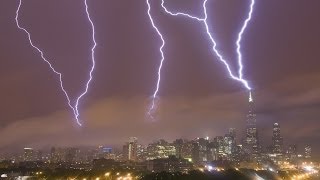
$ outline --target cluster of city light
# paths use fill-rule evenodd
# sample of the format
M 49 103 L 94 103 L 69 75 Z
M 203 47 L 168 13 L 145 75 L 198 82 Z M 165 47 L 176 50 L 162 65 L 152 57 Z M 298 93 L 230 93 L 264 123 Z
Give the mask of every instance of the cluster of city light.
M 129 172 L 127 175 L 123 176 L 117 177 L 117 180 L 132 180 L 133 178 Z
M 314 167 L 310 165 L 307 165 L 302 168 L 308 172 L 313 173 L 318 173 L 318 169 L 317 171 Z
M 135 176 L 135 177 L 130 173 L 125 174 L 121 175 L 122 174 L 118 172 L 113 175 L 112 174 L 111 172 L 106 172 L 104 175 L 104 177 L 97 177 L 93 179 L 97 180 L 101 180 L 106 179 L 106 180 L 110 179 L 123 180 L 130 180 L 139 179 L 140 176 Z M 307 171 L 304 173 L 297 174 L 290 176 L 291 180 L 300 180 L 308 178 L 317 173 L 319 172 L 314 169 L 314 168 L 309 166 L 305 166 L 304 169 Z M 203 172 L 206 170 L 211 172 L 212 171 L 216 171 L 218 172 L 226 170 L 224 168 L 220 168 L 214 167 L 210 165 L 207 165 L 203 168 L 199 168 L 199 170 Z M 255 173 L 253 178 L 257 180 L 263 180 L 265 179 Z M 43 173 L 42 172 L 38 172 L 35 174 L 39 175 Z M 68 178 L 72 180 L 78 179 L 76 178 Z M 87 180 L 87 178 L 83 178 L 82 180 Z M 237 169 L 236 167 L 235 170 L 239 171 L 238 167 Z
M 279 167 L 281 167 L 283 169 L 296 169 L 296 166 L 295 165 L 290 163 L 291 162 L 286 161 L 282 162 L 284 161 L 279 161 L 278 163 Z
M 210 165 L 205 165 L 205 170 L 210 171 L 218 171 L 218 172 L 226 170 L 224 168 L 216 167 L 214 167 Z M 204 171 L 204 169 L 201 170 Z
M 42 175 L 44 173 L 40 171 L 41 172 L 36 172 L 36 175 Z
M 95 27 L 90 15 L 88 8 L 87 0 L 84 0 L 85 10 L 87 18 L 91 26 L 92 30 L 92 38 L 93 44 L 91 48 L 91 60 L 92 64 L 89 73 L 89 77 L 85 84 L 85 88 L 76 99 L 74 104 L 72 103 L 68 93 L 65 88 L 64 86 L 63 79 L 63 74 L 54 68 L 50 61 L 46 58 L 43 51 L 39 47 L 35 45 L 33 41 L 32 42 L 31 34 L 28 30 L 20 25 L 19 19 L 19 15 L 22 4 L 22 0 L 19 0 L 18 9 L 17 7 L 15 20 L 18 28 L 19 29 L 26 33 L 27 37 L 28 37 L 29 43 L 40 55 L 43 61 L 48 64 L 48 65 L 52 72 L 54 72 L 59 78 L 60 87 L 64 94 L 67 100 L 67 102 L 69 106 L 72 110 L 75 118 L 78 125 L 82 125 L 79 118 L 80 114 L 78 108 L 79 103 L 82 98 L 87 94 L 89 87 L 93 77 L 92 74 L 95 68 L 95 49 L 97 45 L 95 38 Z
M 138 179 L 141 177 L 139 176 L 134 176 L 130 173 L 121 174 L 120 172 L 117 172 L 113 174 L 112 172 L 107 172 L 102 176 L 100 176 L 93 179 L 98 180 L 109 180 L 113 179 L 118 180 L 133 180 Z M 87 180 L 87 178 L 83 178 L 82 180 Z
M 300 174 L 294 175 L 291 177 L 291 180 L 301 180 L 309 178 L 311 178 L 309 177 L 317 173 L 318 172 L 314 171 L 312 172 L 308 172 Z
M 238 63 L 239 67 L 238 71 L 238 75 L 235 75 L 232 71 L 228 62 L 217 48 L 217 42 L 216 40 L 210 31 L 207 20 L 208 19 L 207 10 L 207 0 L 203 0 L 203 9 L 204 17 L 199 17 L 195 16 L 182 12 L 173 12 L 167 9 L 164 4 L 164 0 L 162 0 L 161 6 L 166 13 L 172 16 L 183 16 L 196 21 L 200 22 L 205 28 L 206 33 L 208 36 L 208 38 L 212 44 L 212 49 L 218 58 L 219 61 L 223 63 L 229 74 L 231 78 L 242 83 L 246 89 L 251 90 L 251 88 L 248 83 L 248 81 L 243 78 L 243 65 L 242 60 L 241 43 L 243 35 L 247 27 L 249 22 L 252 18 L 252 15 L 255 3 L 255 0 L 251 0 L 249 11 L 247 16 L 241 28 L 236 41 L 236 47 Z M 152 114 L 156 107 L 157 96 L 159 89 L 161 78 L 161 72 L 164 60 L 165 60 L 163 49 L 165 45 L 165 41 L 163 36 L 159 29 L 156 25 L 152 16 L 150 12 L 151 8 L 149 0 L 146 1 L 148 8 L 147 12 L 152 26 L 157 33 L 160 38 L 162 42 L 159 49 L 161 56 L 160 62 L 157 73 L 158 77 L 156 85 L 155 90 L 152 96 L 152 101 L 148 111 L 148 113 L 152 118 Z

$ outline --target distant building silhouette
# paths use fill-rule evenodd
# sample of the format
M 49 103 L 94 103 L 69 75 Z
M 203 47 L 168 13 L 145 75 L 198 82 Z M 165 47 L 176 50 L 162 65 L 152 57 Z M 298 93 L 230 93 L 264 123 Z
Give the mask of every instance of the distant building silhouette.
M 273 152 L 274 153 L 278 154 L 282 154 L 283 152 L 283 139 L 280 132 L 280 127 L 279 123 L 274 123 L 273 128 L 272 142 Z
M 312 149 L 310 145 L 306 145 L 305 148 L 305 157 L 306 159 L 310 159 L 311 157 Z

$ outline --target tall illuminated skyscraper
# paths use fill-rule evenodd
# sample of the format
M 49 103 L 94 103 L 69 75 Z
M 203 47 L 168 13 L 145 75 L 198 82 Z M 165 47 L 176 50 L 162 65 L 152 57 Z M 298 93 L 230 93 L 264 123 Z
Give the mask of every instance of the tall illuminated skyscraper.
M 256 124 L 256 115 L 253 110 L 254 106 L 254 102 L 250 91 L 249 100 L 249 111 L 247 115 L 246 128 L 246 134 L 245 143 L 249 145 L 254 145 L 258 143 L 257 129 Z
M 254 103 L 252 95 L 250 90 L 249 99 L 249 111 L 247 115 L 246 124 L 246 133 L 245 137 L 244 144 L 249 154 L 251 154 L 253 158 L 256 158 L 258 156 L 259 152 L 259 144 L 258 137 L 257 124 L 256 115 L 254 111 Z
M 280 125 L 278 123 L 274 123 L 273 128 L 272 142 L 273 148 L 273 153 L 281 154 L 283 149 L 282 150 L 283 142 L 283 138 L 281 137 L 280 130 Z
M 124 160 L 135 161 L 137 160 L 138 146 L 138 139 L 135 137 L 130 137 L 128 142 L 123 146 L 123 150 Z
M 128 160 L 135 161 L 137 160 L 137 156 L 138 140 L 136 137 L 130 137 L 128 147 L 129 148 L 128 153 L 129 151 L 128 156 Z
M 312 150 L 310 145 L 306 145 L 305 148 L 305 157 L 306 159 L 310 159 L 311 158 L 311 154 Z

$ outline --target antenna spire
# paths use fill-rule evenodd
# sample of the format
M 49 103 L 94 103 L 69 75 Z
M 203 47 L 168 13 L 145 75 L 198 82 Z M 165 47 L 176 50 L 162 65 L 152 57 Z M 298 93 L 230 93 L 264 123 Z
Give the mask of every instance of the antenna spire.
M 249 102 L 253 102 L 252 93 L 253 92 L 249 91 Z

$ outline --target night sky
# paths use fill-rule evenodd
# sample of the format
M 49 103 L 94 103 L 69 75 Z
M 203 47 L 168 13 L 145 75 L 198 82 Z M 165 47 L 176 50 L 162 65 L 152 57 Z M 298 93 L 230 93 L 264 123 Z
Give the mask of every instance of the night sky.
M 200 23 L 181 17 L 168 16 L 161 9 L 159 0 L 152 0 L 152 14 L 166 41 L 164 50 L 166 59 L 163 67 L 158 110 L 156 114 L 157 121 L 153 122 L 146 118 L 146 111 L 155 87 L 160 56 L 159 49 L 161 41 L 151 25 L 147 13 L 147 6 L 144 0 L 89 0 L 89 9 L 96 28 L 96 38 L 98 45 L 96 49 L 96 68 L 93 74 L 94 78 L 88 94 L 80 103 L 82 127 L 76 125 L 73 115 L 59 86 L 58 78 L 42 60 L 39 54 L 30 46 L 25 33 L 17 28 L 14 20 L 18 0 L 0 0 L 0 150 L 4 151 L 28 146 L 38 148 L 51 146 L 96 145 L 100 144 L 121 145 L 131 136 L 137 136 L 140 142 L 145 143 L 161 138 L 172 140 L 176 138 L 191 138 L 209 136 L 224 135 L 229 127 L 237 128 L 240 140 L 245 127 L 246 114 L 248 110 L 248 91 L 238 82 L 230 79 L 224 66 L 217 60 L 203 27 Z M 248 79 L 254 90 L 259 135 L 264 146 L 271 144 L 272 124 L 279 121 L 285 144 L 297 143 L 300 150 L 307 144 L 311 144 L 315 155 L 320 153 L 320 70 L 320 0 L 257 0 L 252 20 L 244 35 L 242 46 L 244 69 L 244 77 Z M 24 0 L 20 16 L 20 24 L 31 32 L 34 43 L 43 50 L 56 69 L 63 72 L 65 85 L 73 101 L 82 90 L 90 69 L 91 30 L 85 12 L 83 0 Z M 238 71 L 235 42 L 240 28 L 247 13 L 250 0 L 208 0 L 208 20 L 211 31 L 218 42 L 218 48 L 231 65 L 233 71 Z M 202 0 L 167 0 L 167 7 L 172 10 L 181 10 L 198 16 L 202 16 Z

